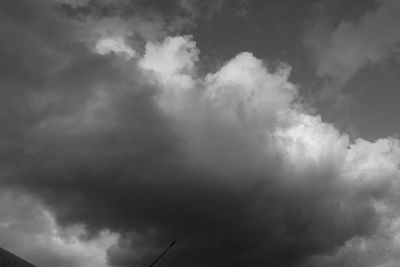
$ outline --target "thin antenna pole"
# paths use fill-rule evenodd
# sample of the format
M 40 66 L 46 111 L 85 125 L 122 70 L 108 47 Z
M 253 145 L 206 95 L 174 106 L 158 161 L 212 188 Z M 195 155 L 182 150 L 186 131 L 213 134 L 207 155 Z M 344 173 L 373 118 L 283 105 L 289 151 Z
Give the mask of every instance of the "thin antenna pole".
M 174 241 L 169 245 L 170 246 L 166 248 L 157 259 L 155 259 L 151 265 L 148 267 L 152 267 L 165 253 L 177 242 L 175 241 Z

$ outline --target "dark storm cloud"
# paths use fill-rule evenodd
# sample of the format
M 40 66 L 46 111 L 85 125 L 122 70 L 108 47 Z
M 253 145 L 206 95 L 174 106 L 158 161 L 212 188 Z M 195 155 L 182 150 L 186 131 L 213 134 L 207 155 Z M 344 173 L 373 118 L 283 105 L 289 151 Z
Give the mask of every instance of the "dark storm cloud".
M 1 149 L 2 187 L 28 193 L 44 203 L 45 207 L 53 212 L 57 223 L 62 226 L 85 225 L 83 239 L 89 242 L 105 229 L 120 234 L 118 242 L 107 250 L 110 266 L 142 266 L 148 264 L 173 240 L 179 241 L 162 261 L 167 266 L 296 266 L 300 264 L 322 266 L 328 262 L 323 256 L 346 250 L 344 245 L 355 238 L 367 239 L 380 232 L 385 212 L 376 208 L 375 203 L 391 208 L 396 197 L 390 188 L 398 174 L 399 145 L 397 140 L 385 139 L 372 143 L 361 140 L 354 144 L 349 143 L 348 137 L 322 121 L 319 117 L 306 114 L 297 102 L 298 89 L 287 80 L 291 69 L 284 64 L 269 66 L 249 53 L 239 54 L 216 72 L 203 77 L 197 74 L 198 49 L 190 36 L 168 37 L 157 43 L 145 40 L 129 43 L 129 31 L 135 36 L 139 30 L 130 26 L 114 35 L 101 30 L 110 15 L 105 10 L 101 16 L 92 14 L 103 1 L 74 6 L 72 1 L 61 1 L 73 8 L 86 8 L 79 18 L 64 13 L 48 1 L 3 1 L 0 5 L 2 35 L 0 45 L 3 67 L 0 72 Z M 143 50 L 143 56 L 133 53 L 129 60 L 123 52 L 128 47 L 134 51 Z M 102 34 L 92 35 L 93 20 Z M 106 39 L 107 51 L 95 45 Z M 169 32 L 163 21 L 160 32 Z M 122 24 L 113 24 L 117 29 Z
M 13 186 L 24 188 L 47 200 L 58 199 L 53 204 L 63 210 L 62 201 L 74 205 L 80 203 L 77 188 L 90 187 L 83 190 L 97 190 L 91 184 L 75 179 L 83 175 L 98 179 L 97 174 L 89 172 L 82 174 L 83 169 L 94 170 L 95 165 L 83 167 L 77 165 L 94 164 L 109 164 L 103 177 L 117 177 L 119 166 L 151 158 L 155 167 L 168 153 L 169 147 L 176 141 L 171 141 L 169 131 L 152 103 L 152 90 L 135 81 L 134 65 L 121 58 L 111 56 L 105 57 L 94 54 L 85 38 L 79 38 L 86 26 L 74 21 L 68 20 L 54 12 L 52 5 L 44 1 L 29 1 L 24 3 L 17 1 L 3 1 L 1 4 L 2 34 L 0 43 L 2 63 L 1 76 L 1 111 L 2 131 L 1 135 L 2 173 L 1 184 L 6 187 Z M 107 89 L 107 101 L 122 105 L 118 111 L 102 110 L 103 99 L 100 91 Z M 51 266 L 63 266 L 57 261 L 64 261 L 58 256 L 61 252 L 55 252 L 53 256 L 56 260 L 46 262 L 33 255 L 33 261 Z M 72 206 L 66 205 L 65 210 L 66 215 L 60 214 L 60 220 L 66 222 L 79 220 L 70 212 Z M 124 143 L 135 138 L 135 144 L 129 147 L 125 158 L 123 150 L 127 148 Z M 27 246 L 24 253 L 37 249 L 38 254 L 45 253 L 38 246 L 32 247 Z M 71 252 L 71 259 L 63 259 L 70 266 L 74 256 Z M 89 157 L 96 155 L 100 157 L 95 161 Z M 62 190 L 63 184 L 69 184 L 68 189 Z M 110 131 L 111 127 L 125 130 Z M 103 220 L 98 225 L 106 227 Z M 106 182 L 99 177 L 99 184 Z M 159 161 L 154 155 L 159 155 Z M 66 192 L 58 196 L 61 191 Z M 113 162 L 100 162 L 105 160 Z M 84 203 L 88 209 L 89 204 Z

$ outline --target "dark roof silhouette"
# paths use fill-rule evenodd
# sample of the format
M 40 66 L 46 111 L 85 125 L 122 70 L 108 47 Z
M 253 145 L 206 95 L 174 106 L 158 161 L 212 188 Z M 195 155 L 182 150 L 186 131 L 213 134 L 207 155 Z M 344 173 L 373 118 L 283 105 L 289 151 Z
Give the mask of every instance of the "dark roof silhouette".
M 0 267 L 35 267 L 37 266 L 33 265 L 19 257 L 11 253 L 0 247 Z

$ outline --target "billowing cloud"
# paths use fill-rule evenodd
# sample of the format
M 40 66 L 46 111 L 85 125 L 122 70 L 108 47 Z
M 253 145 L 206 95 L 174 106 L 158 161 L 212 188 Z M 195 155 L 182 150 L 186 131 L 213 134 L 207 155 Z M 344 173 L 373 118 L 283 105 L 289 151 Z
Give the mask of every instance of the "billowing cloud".
M 322 98 L 336 96 L 338 91 L 360 70 L 368 66 L 374 65 L 382 63 L 399 52 L 399 48 L 400 34 L 396 27 L 400 22 L 398 15 L 400 11 L 400 3 L 395 0 L 383 0 L 381 1 L 376 1 L 376 9 L 368 11 L 358 19 L 340 21 L 336 27 L 329 27 L 326 23 L 326 19 L 318 19 L 307 35 L 305 41 L 306 45 L 312 48 L 315 58 L 317 75 L 331 79 L 330 84 L 322 93 Z
M 400 160 L 400 145 L 398 139 L 386 138 L 371 142 L 361 139 L 351 142 L 349 137 L 321 119 L 318 115 L 309 114 L 300 103 L 298 88 L 289 81 L 291 67 L 283 63 L 271 65 L 248 52 L 239 53 L 215 71 L 204 75 L 199 72 L 200 52 L 192 36 L 183 35 L 133 42 L 125 35 L 109 36 L 84 34 L 90 22 L 62 13 L 46 1 L 40 2 L 43 6 L 23 9 L 17 1 L 6 1 L 2 10 L 11 14 L 9 9 L 27 13 L 31 31 L 19 38 L 24 28 L 17 18 L 0 25 L 8 34 L 0 40 L 0 49 L 9 67 L 1 69 L 0 104 L 2 130 L 0 134 L 1 170 L 0 183 L 4 192 L 11 191 L 18 195 L 2 194 L 4 215 L 0 217 L 0 234 L 7 237 L 5 245 L 43 266 L 106 266 L 105 256 L 109 266 L 142 266 L 150 264 L 171 241 L 178 240 L 163 260 L 164 266 L 358 266 L 365 264 L 390 266 L 399 253 L 397 246 L 398 214 L 398 184 Z M 31 240 L 32 246 L 18 250 L 23 242 Z M 26 235 L 10 230 L 14 227 L 25 229 Z M 122 56 L 132 50 L 136 55 L 129 58 Z M 47 263 L 41 255 L 52 255 Z M 22 223 L 27 218 L 34 218 L 32 223 Z M 48 31 L 42 25 L 54 25 Z M 36 241 L 36 235 L 47 243 Z M 36 212 L 27 214 L 26 207 Z
M 95 51 L 100 54 L 103 55 L 113 52 L 118 54 L 119 53 L 125 54 L 126 59 L 130 59 L 135 56 L 136 52 L 129 46 L 127 45 L 125 40 L 121 37 L 108 37 L 110 38 L 106 38 L 98 40 L 95 47 Z
M 0 245 L 23 257 L 38 266 L 83 267 L 103 267 L 108 266 L 107 262 L 106 251 L 110 246 L 116 243 L 118 235 L 105 231 L 100 233 L 96 238 L 89 240 L 85 240 L 85 229 L 79 225 L 63 228 L 58 227 L 52 214 L 47 210 L 36 200 L 28 196 L 8 190 L 1 190 L 0 219 Z

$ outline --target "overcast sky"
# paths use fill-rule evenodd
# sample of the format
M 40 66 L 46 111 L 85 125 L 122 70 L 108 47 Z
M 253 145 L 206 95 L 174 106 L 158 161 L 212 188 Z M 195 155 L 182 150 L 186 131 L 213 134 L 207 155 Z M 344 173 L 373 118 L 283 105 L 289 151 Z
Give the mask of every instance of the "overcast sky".
M 178 241 L 155 266 L 176 267 L 274 266 L 285 267 L 397 267 L 400 260 L 400 143 L 399 138 L 400 90 L 400 0 L 271 0 L 267 1 L 227 0 L 1 0 L 0 9 L 0 246 L 41 267 L 147 267 L 173 241 Z

